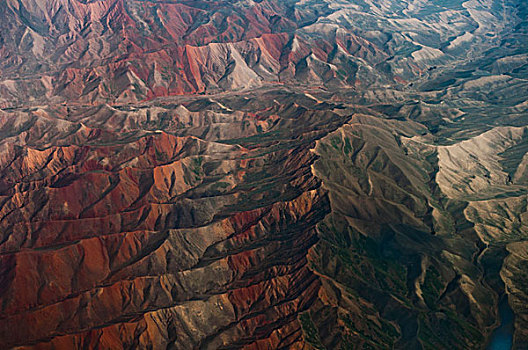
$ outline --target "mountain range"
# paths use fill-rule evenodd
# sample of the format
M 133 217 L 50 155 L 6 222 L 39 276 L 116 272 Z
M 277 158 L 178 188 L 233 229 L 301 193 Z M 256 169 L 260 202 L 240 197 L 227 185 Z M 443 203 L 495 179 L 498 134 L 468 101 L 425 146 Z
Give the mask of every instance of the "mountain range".
M 514 349 L 528 349 L 528 6 L 523 0 L 298 0 L 5 0 L 0 3 L 0 349 L 498 349 L 505 344 Z

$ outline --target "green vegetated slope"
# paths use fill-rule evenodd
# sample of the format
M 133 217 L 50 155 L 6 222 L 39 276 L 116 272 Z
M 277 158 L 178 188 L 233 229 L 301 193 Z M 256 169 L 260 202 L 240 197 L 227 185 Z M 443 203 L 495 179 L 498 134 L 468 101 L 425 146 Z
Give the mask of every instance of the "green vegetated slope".
M 528 159 L 524 150 L 528 138 L 525 113 L 521 113 L 508 125 L 488 125 L 476 123 L 478 118 L 487 119 L 462 105 L 457 111 L 422 104 L 412 107 L 417 113 L 410 113 L 408 106 L 394 110 L 374 107 L 370 110 L 353 113 L 348 122 L 319 141 L 314 151 L 319 157 L 312 169 L 329 193 L 331 212 L 318 226 L 320 240 L 310 252 L 311 266 L 325 283 L 320 301 L 311 308 L 310 339 L 316 339 L 317 346 L 327 348 L 416 348 L 435 349 L 484 347 L 497 323 L 497 305 L 499 296 L 506 292 L 515 314 L 515 345 L 521 350 L 526 342 L 526 286 L 523 272 L 527 262 L 525 253 L 528 228 L 526 169 Z M 429 121 L 441 114 L 448 116 L 444 125 L 432 126 Z M 465 116 L 463 121 L 455 122 L 458 113 Z M 474 127 L 462 132 L 465 123 Z

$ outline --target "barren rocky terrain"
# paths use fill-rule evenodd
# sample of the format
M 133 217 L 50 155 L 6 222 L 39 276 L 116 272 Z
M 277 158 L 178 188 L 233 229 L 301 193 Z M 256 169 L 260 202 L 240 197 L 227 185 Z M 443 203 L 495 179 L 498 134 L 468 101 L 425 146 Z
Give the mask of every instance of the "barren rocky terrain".
M 494 331 L 509 321 L 500 318 L 504 307 L 513 312 L 513 331 L 509 335 L 514 349 L 528 349 L 528 8 L 522 0 L 421 1 L 355 0 L 232 0 L 3 0 L 0 11 L 0 349 L 484 349 L 494 342 Z

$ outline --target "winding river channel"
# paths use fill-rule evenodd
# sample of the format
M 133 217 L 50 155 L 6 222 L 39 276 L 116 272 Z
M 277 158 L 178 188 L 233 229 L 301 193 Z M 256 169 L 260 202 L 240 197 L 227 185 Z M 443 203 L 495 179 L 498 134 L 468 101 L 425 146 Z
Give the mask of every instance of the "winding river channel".
M 499 312 L 501 323 L 499 327 L 493 332 L 491 340 L 487 349 L 490 350 L 510 350 L 512 347 L 514 326 L 513 328 L 514 316 L 513 312 L 508 302 L 507 295 L 504 295 L 499 303 Z

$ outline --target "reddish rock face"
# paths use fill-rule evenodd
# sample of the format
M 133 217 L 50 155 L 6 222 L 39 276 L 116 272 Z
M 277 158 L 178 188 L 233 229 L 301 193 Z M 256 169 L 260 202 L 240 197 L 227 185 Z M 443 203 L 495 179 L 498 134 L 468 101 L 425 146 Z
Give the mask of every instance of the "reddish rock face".
M 135 103 L 165 96 L 238 90 L 280 83 L 310 85 L 315 81 L 321 85 L 354 87 L 359 80 L 366 84 L 379 80 L 378 74 L 369 73 L 359 79 L 355 77 L 360 64 L 372 68 L 391 55 L 379 43 L 366 40 L 350 28 L 315 24 L 319 17 L 333 14 L 334 10 L 324 3 L 300 6 L 287 2 L 272 0 L 251 3 L 216 1 L 147 1 L 125 0 L 93 1 L 64 0 L 26 1 L 7 0 L 0 5 L 2 40 L 0 52 L 3 85 L 0 85 L 0 102 L 4 106 L 18 106 L 29 100 L 80 101 L 85 104 L 114 103 Z
M 72 115 L 61 108 L 44 108 L 34 112 L 16 111 L 4 114 L 2 130 L 11 130 L 13 136 L 2 143 L 2 192 L 0 261 L 2 268 L 0 338 L 4 347 L 36 345 L 40 348 L 89 347 L 167 346 L 217 348 L 243 345 L 249 348 L 301 344 L 302 332 L 296 316 L 317 297 L 321 282 L 307 267 L 307 251 L 316 241 L 315 225 L 327 212 L 327 199 L 309 169 L 315 158 L 307 149 L 294 144 L 275 147 L 280 138 L 245 147 L 231 145 L 223 135 L 234 138 L 258 132 L 250 125 L 259 125 L 259 134 L 271 123 L 277 123 L 277 111 L 222 113 L 212 111 L 192 112 L 182 106 L 175 109 L 146 107 L 146 115 L 173 113 L 173 121 L 197 126 L 173 130 L 184 135 L 141 129 L 145 109 L 122 112 L 109 108 L 81 108 Z M 210 129 L 216 120 L 220 122 L 208 141 L 191 135 L 203 125 Z M 24 134 L 16 131 L 17 125 L 29 127 Z M 318 135 L 312 135 L 302 142 L 309 145 Z M 112 119 L 128 127 L 116 127 Z M 13 329 L 12 324 L 27 325 Z M 302 127 L 294 131 L 302 136 Z M 237 131 L 238 122 L 245 127 Z M 89 119 L 75 122 L 76 117 Z

